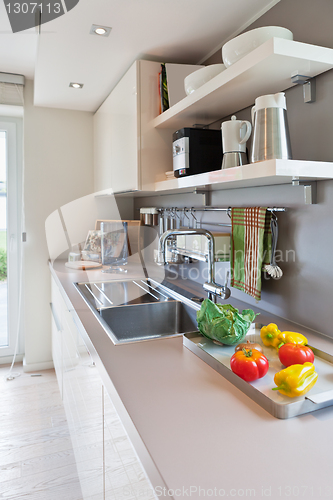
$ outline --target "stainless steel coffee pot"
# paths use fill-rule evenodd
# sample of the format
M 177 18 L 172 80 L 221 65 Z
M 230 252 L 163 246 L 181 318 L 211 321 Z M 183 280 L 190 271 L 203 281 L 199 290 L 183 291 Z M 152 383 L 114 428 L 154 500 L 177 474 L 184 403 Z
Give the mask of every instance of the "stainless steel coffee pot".
M 255 105 L 252 109 L 252 121 L 253 129 L 252 146 L 250 158 L 250 163 L 272 159 L 292 159 L 292 155 L 287 118 L 285 93 L 281 92 L 280 93 L 261 96 L 255 99 Z
M 222 164 L 222 169 L 248 164 L 246 149 L 246 142 L 250 136 L 252 128 L 250 122 L 243 120 L 237 120 L 236 116 L 232 115 L 230 120 L 223 122 L 221 126 L 222 138 L 223 159 Z

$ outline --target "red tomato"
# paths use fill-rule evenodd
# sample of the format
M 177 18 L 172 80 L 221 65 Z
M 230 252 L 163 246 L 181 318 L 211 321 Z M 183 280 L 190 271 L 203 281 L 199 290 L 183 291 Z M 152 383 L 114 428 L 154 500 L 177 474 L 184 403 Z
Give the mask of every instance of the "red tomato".
M 280 347 L 278 354 L 279 354 L 279 358 L 282 364 L 286 367 L 288 367 L 294 364 L 304 364 L 305 362 L 309 362 L 314 363 L 314 355 L 312 351 L 309 347 L 303 345 L 297 344 L 289 344 L 285 344 Z
M 243 379 L 248 382 L 253 381 L 266 375 L 269 365 L 267 358 L 260 352 L 255 349 L 244 349 L 238 351 L 231 357 L 230 362 L 230 366 L 233 372 L 239 376 Z

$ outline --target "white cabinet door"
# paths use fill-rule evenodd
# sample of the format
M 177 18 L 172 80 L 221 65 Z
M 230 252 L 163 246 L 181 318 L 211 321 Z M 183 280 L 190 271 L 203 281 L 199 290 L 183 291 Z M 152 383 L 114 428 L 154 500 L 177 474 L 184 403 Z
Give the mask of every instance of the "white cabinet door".
M 111 123 L 112 119 L 111 104 L 111 95 L 104 102 L 95 114 L 93 118 L 94 144 L 94 188 L 95 192 L 111 188 L 112 183 L 111 178 L 112 169 L 111 166 L 112 136 Z
M 139 189 L 139 149 L 138 144 L 140 133 L 140 121 L 138 113 L 137 74 L 137 64 L 134 63 L 101 106 L 94 116 L 94 163 L 95 191 L 112 188 L 113 192 L 132 191 Z
M 59 289 L 55 282 L 53 278 L 51 278 L 51 321 L 52 343 L 52 357 L 57 379 L 61 396 L 63 399 L 63 383 L 62 342 L 62 334 L 61 311 L 61 297 Z
M 153 488 L 137 455 L 133 447 L 125 429 L 105 388 L 104 389 L 104 452 L 105 474 L 105 500 L 123 499 L 130 498 L 146 498 L 152 499 L 156 498 Z
M 69 312 L 67 310 L 65 327 L 63 333 L 63 367 L 64 405 L 74 451 L 77 469 L 81 487 L 83 499 L 88 500 L 92 497 L 96 500 L 104 500 L 103 436 L 103 421 L 102 388 L 100 377 L 87 348 L 80 340 L 78 331 Z
M 149 61 L 136 61 L 129 69 L 101 106 L 94 116 L 94 158 L 95 192 L 110 188 L 116 193 L 140 190 L 153 190 L 156 181 L 164 180 L 166 171 L 172 169 L 172 135 L 169 130 L 159 130 L 152 126 L 152 120 L 159 114 L 159 100 L 158 75 L 161 67 L 160 63 Z
M 52 322 L 51 326 L 52 336 L 52 355 L 54 367 L 55 371 L 61 396 L 63 399 L 63 377 L 62 354 L 62 333 L 60 321 L 56 314 L 54 309 L 53 304 L 51 304 L 52 312 Z
M 114 192 L 130 191 L 139 189 L 139 181 L 140 159 L 139 154 L 140 118 L 138 113 L 137 68 L 137 64 L 133 64 L 112 92 L 110 96 L 111 102 L 111 174 L 112 188 Z
M 83 500 L 100 500 L 104 499 L 103 433 L 103 409 L 102 382 L 88 350 L 80 337 L 78 329 L 54 279 L 52 277 L 52 347 L 53 359 L 58 382 L 62 397 L 74 452 L 77 469 L 81 487 Z

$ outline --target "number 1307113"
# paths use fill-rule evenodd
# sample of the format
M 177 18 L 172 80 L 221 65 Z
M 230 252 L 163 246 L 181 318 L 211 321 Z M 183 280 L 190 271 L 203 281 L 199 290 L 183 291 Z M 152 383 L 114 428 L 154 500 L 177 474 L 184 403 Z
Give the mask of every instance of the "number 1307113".
M 25 2 L 19 3 L 21 2 L 11 3 L 5 4 L 8 14 L 32 14 L 38 11 L 42 13 L 53 14 L 60 14 L 62 11 L 62 7 L 60 2 L 50 3 L 45 3 Z

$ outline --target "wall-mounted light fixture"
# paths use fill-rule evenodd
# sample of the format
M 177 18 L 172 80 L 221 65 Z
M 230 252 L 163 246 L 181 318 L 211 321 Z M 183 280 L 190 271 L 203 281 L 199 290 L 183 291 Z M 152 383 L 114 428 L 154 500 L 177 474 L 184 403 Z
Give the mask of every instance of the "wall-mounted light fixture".
M 69 84 L 69 87 L 76 88 L 74 89 L 79 89 L 83 88 L 84 84 L 80 83 L 72 82 Z
M 93 24 L 90 30 L 90 34 L 107 37 L 110 33 L 112 28 L 110 27 L 99 25 L 95 25 Z

